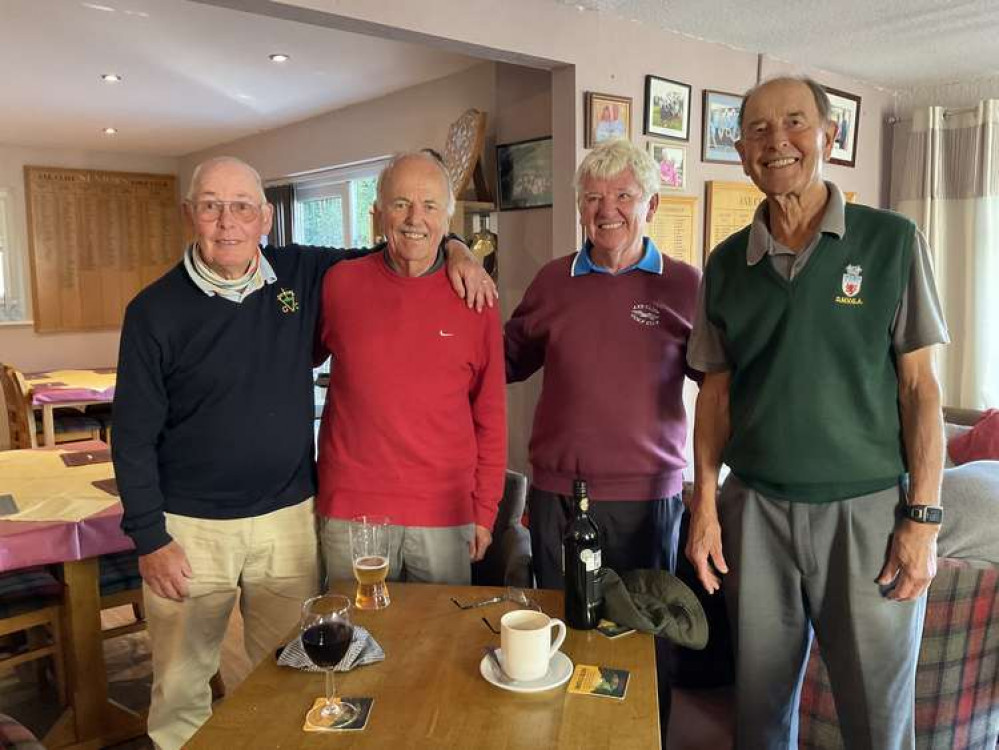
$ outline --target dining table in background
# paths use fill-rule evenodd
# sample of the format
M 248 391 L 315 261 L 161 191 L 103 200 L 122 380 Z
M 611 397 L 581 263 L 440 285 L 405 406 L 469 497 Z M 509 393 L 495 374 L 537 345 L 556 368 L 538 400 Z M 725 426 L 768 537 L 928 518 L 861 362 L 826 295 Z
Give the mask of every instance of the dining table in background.
M 536 694 L 512 692 L 492 685 L 479 672 L 485 646 L 498 646 L 500 639 L 482 619 L 498 630 L 500 615 L 518 606 L 508 602 L 474 609 L 459 610 L 450 598 L 464 602 L 496 596 L 507 591 L 499 588 L 390 583 L 391 605 L 380 611 L 351 610 L 352 622 L 367 629 L 386 652 L 385 660 L 335 675 L 338 695 L 375 698 L 367 726 L 361 731 L 340 731 L 334 736 L 303 731 L 304 715 L 323 691 L 323 675 L 280 666 L 271 658 L 258 665 L 239 687 L 213 708 L 213 714 L 185 747 L 189 750 L 216 750 L 223 747 L 295 749 L 329 747 L 357 750 L 364 748 L 475 748 L 479 750 L 549 750 L 553 748 L 614 748 L 618 750 L 652 750 L 661 746 L 653 637 L 637 632 L 611 639 L 597 632 L 570 629 L 561 650 L 575 663 L 629 670 L 631 674 L 624 700 L 567 693 L 568 683 Z M 550 615 L 561 618 L 563 593 L 546 589 L 526 592 Z M 335 582 L 330 590 L 353 597 L 354 582 Z
M 66 444 L 55 448 L 42 448 L 0 452 L 0 493 L 11 493 L 21 511 L 41 502 L 64 499 L 68 502 L 93 501 L 97 509 L 110 498 L 113 503 L 77 521 L 25 521 L 0 519 L 0 573 L 52 563 L 62 566 L 65 588 L 63 601 L 69 706 L 46 737 L 46 746 L 52 750 L 93 750 L 145 733 L 145 718 L 109 702 L 101 631 L 98 556 L 134 548 L 130 539 L 119 529 L 122 509 L 115 497 L 92 483 L 113 478 L 113 466 L 109 461 L 67 467 L 60 454 L 105 452 L 108 446 L 96 440 Z
M 32 406 L 42 410 L 43 444 L 48 447 L 55 445 L 54 409 L 68 407 L 84 408 L 90 405 L 112 403 L 114 395 L 116 382 L 116 368 L 95 368 L 93 369 L 68 369 L 29 373 L 24 374 L 25 380 L 29 388 Z

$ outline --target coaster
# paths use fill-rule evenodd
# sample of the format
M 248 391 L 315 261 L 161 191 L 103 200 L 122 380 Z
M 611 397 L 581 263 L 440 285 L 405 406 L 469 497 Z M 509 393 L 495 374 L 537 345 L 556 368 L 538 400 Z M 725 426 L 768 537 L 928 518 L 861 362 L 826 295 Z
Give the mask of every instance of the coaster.
M 101 450 L 81 451 L 60 454 L 61 459 L 67 467 L 73 467 L 104 463 L 111 461 L 110 451 L 106 449 Z
M 91 484 L 95 487 L 104 491 L 116 497 L 120 495 L 116 482 L 116 478 L 112 477 L 111 478 L 99 480 L 94 480 Z
M 587 665 L 577 665 L 569 684 L 568 692 L 578 694 L 606 697 L 623 700 L 625 696 L 630 674 L 628 670 L 617 669 Z
M 325 732 L 360 731 L 366 728 L 373 704 L 373 698 L 357 697 L 345 697 L 340 698 L 342 702 L 352 704 L 358 708 L 358 714 L 356 718 L 346 725 L 335 727 L 329 726 L 328 721 L 319 715 L 320 710 L 326 701 L 325 697 L 317 697 L 306 715 L 303 730 L 309 732 Z
M 19 510 L 12 494 L 2 494 L 0 497 L 0 516 L 15 514 Z
M 597 625 L 596 630 L 608 638 L 613 639 L 627 635 L 636 632 L 634 628 L 618 624 L 609 620 L 601 619 Z

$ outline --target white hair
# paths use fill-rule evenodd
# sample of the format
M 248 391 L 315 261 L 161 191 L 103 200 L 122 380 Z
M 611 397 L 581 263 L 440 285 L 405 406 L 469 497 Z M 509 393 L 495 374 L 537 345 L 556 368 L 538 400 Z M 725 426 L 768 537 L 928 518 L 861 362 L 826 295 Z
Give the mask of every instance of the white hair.
M 426 151 L 412 151 L 396 154 L 389 162 L 379 175 L 376 190 L 376 204 L 380 210 L 385 211 L 385 199 L 384 192 L 391 174 L 402 162 L 412 159 L 419 159 L 433 165 L 439 170 L 446 189 L 446 211 L 449 218 L 454 214 L 456 201 L 449 173 L 443 162 L 433 154 Z
M 606 141 L 594 147 L 577 168 L 574 183 L 578 202 L 582 199 L 583 185 L 589 179 L 611 179 L 630 169 L 642 188 L 643 198 L 649 198 L 658 192 L 660 184 L 659 168 L 653 158 L 644 150 L 626 139 L 619 138 Z
M 198 164 L 194 169 L 186 196 L 186 201 L 193 201 L 199 192 L 201 176 L 204 172 L 221 165 L 233 165 L 243 168 L 254 180 L 259 199 L 263 203 L 267 202 L 261 177 L 255 168 L 239 158 L 231 156 L 216 156 L 208 159 Z

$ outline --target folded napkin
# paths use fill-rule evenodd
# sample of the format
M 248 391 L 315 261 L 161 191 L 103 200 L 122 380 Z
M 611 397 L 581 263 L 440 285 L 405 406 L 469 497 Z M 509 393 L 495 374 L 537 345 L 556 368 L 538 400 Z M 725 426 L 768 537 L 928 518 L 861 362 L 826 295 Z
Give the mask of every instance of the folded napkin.
M 602 568 L 602 589 L 604 601 L 603 617 L 616 623 L 667 638 L 678 645 L 700 650 L 705 647 L 708 637 L 708 627 L 706 615 L 694 592 L 680 580 L 666 571 L 658 570 L 632 570 L 621 576 L 609 568 Z
M 365 628 L 355 625 L 351 643 L 343 659 L 334 667 L 334 671 L 344 672 L 358 666 L 362 666 L 384 660 L 385 656 L 384 651 L 371 635 Z M 302 645 L 300 633 L 296 638 L 278 650 L 277 664 L 313 672 L 325 671 L 310 660 Z

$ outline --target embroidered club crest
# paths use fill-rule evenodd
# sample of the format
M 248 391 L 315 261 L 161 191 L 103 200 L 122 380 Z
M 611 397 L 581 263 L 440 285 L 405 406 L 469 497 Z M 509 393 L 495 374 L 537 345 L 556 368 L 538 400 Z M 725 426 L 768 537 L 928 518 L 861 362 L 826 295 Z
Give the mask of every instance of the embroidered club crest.
M 643 303 L 637 303 L 632 307 L 630 315 L 633 321 L 645 326 L 657 326 L 660 321 L 660 312 L 654 305 Z
M 860 293 L 862 282 L 862 267 L 855 265 L 847 265 L 844 273 L 842 277 L 842 290 L 845 295 L 850 298 L 856 297 Z
M 282 288 L 277 295 L 277 299 L 281 306 L 281 311 L 284 313 L 293 313 L 298 311 L 299 307 L 294 291 Z

